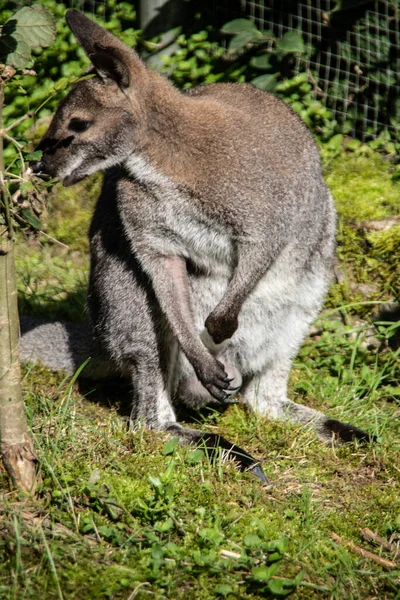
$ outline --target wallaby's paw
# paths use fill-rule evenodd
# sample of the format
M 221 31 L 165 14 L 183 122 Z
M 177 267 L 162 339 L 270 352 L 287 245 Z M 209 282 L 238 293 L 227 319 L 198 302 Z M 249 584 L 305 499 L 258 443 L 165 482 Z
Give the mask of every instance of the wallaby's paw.
M 337 441 L 340 443 L 346 443 L 356 441 L 367 443 L 374 440 L 376 438 L 365 431 L 352 425 L 334 419 L 326 418 L 318 429 L 318 434 L 323 440 L 328 442 L 332 441 Z
M 178 389 L 177 396 L 183 404 L 198 409 L 211 404 L 216 404 L 220 406 L 225 406 L 237 403 L 236 396 L 242 385 L 242 377 L 236 368 L 226 363 L 224 368 L 226 375 L 231 381 L 230 385 L 224 391 L 226 396 L 224 400 L 216 400 L 204 386 L 200 381 L 196 375 L 187 378 L 181 381 Z
M 202 384 L 216 400 L 225 403 L 229 396 L 229 392 L 233 391 L 230 385 L 234 378 L 229 378 L 224 366 L 221 362 L 210 356 L 209 360 L 201 365 L 196 371 L 196 374 L 199 380 Z
M 205 322 L 205 326 L 207 330 L 216 344 L 222 343 L 223 341 L 232 337 L 238 327 L 238 320 L 237 315 L 232 313 L 228 315 L 224 314 L 219 314 L 216 308 L 208 317 Z

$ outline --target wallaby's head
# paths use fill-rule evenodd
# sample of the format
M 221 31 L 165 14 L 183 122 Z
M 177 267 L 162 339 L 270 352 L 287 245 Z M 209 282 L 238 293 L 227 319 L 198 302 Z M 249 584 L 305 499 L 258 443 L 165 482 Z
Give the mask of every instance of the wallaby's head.
M 139 132 L 145 127 L 146 114 L 145 105 L 149 78 L 147 70 L 134 51 L 126 46 L 117 38 L 77 11 L 68 11 L 66 18 L 70 28 L 84 49 L 93 64 L 95 76 L 77 83 L 60 104 L 47 131 L 38 147 L 43 153 L 40 161 L 31 164 L 32 170 L 37 173 L 43 172 L 63 180 L 64 185 L 71 185 L 87 175 L 123 162 L 131 153 L 139 149 L 142 137 Z

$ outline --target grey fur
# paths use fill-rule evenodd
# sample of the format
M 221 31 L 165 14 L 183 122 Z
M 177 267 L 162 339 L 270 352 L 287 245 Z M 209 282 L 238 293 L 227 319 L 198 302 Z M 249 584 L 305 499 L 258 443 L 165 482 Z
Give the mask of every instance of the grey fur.
M 330 420 L 315 410 L 294 403 L 287 398 L 287 384 L 291 363 L 321 307 L 328 287 L 334 254 L 335 214 L 333 202 L 322 178 L 318 151 L 310 133 L 295 113 L 275 97 L 246 84 L 220 84 L 198 87 L 182 95 L 159 75 L 145 68 L 134 52 L 75 10 L 68 13 L 67 21 L 93 63 L 98 76 L 77 84 L 61 104 L 40 146 L 44 152 L 36 171 L 43 170 L 64 180 L 67 186 L 97 170 L 106 169 L 104 184 L 91 225 L 91 270 L 88 300 L 89 312 L 96 341 L 109 359 L 120 370 L 131 373 L 134 391 L 133 416 L 156 428 L 175 428 L 175 401 L 197 406 L 231 401 L 240 385 L 243 400 L 260 414 L 310 424 L 326 442 L 331 436 L 369 438 L 365 432 Z M 82 133 L 73 129 L 77 119 L 88 126 Z

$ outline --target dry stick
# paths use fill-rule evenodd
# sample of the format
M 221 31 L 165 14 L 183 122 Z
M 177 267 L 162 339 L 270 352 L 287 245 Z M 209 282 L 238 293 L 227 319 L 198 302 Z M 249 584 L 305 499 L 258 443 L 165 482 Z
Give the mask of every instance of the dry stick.
M 3 137 L 9 137 L 2 132 L 0 136 L 0 212 L 4 215 L 6 228 L 0 239 L 0 457 L 13 482 L 14 486 L 24 491 L 33 491 L 35 483 L 36 457 L 25 415 L 21 384 L 19 357 L 19 327 L 17 297 L 17 290 L 14 259 L 13 228 L 9 202 L 9 194 L 4 179 L 4 168 Z M 2 112 L 4 104 L 4 82 L 0 77 L 0 131 L 2 131 Z
M 356 545 L 352 541 L 343 540 L 340 536 L 333 532 L 331 532 L 331 537 L 337 542 L 341 543 L 345 545 L 356 553 L 365 558 L 372 560 L 378 564 L 383 567 L 392 569 L 398 566 L 395 562 L 384 559 L 371 552 L 368 551 Z
M 397 548 L 396 544 L 391 544 L 389 541 L 374 533 L 368 528 L 365 528 L 360 530 L 361 535 L 366 541 L 374 543 L 380 546 L 384 549 L 391 552 L 396 552 Z

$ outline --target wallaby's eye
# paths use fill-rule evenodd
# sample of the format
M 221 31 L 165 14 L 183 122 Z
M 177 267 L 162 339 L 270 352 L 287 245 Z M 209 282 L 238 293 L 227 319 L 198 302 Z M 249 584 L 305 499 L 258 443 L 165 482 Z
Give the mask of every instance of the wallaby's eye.
M 72 118 L 68 126 L 68 129 L 76 133 L 81 133 L 87 130 L 92 124 L 91 122 L 84 119 L 78 118 Z

